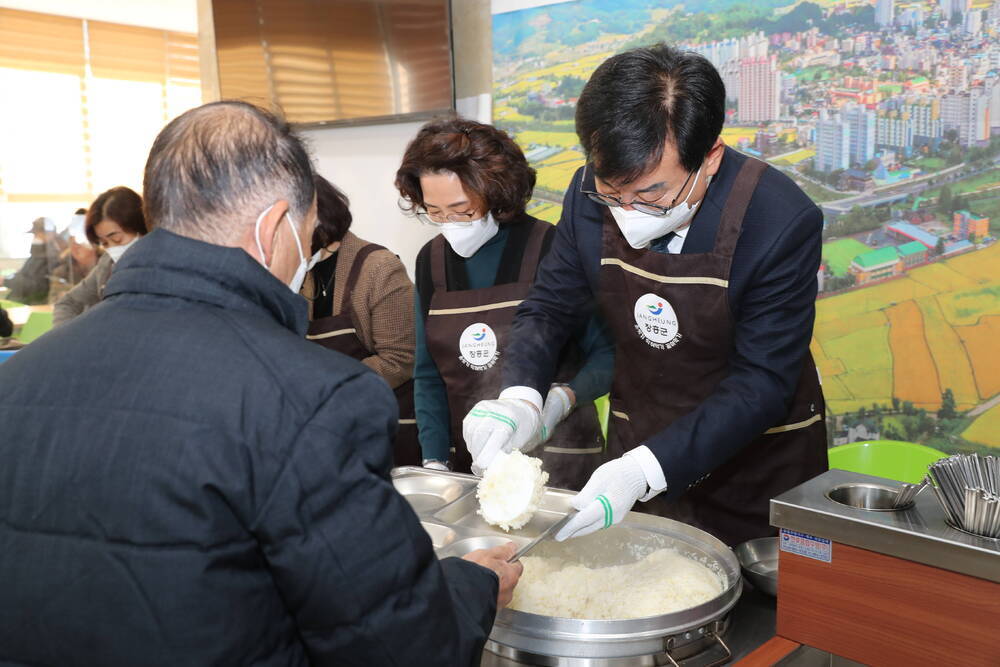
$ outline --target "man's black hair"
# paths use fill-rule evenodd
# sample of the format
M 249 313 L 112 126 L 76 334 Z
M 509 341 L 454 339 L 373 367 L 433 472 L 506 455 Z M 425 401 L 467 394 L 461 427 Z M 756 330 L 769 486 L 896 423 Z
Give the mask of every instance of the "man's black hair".
M 664 144 L 668 139 L 677 147 L 682 167 L 691 173 L 699 168 L 721 131 L 725 112 L 725 86 L 715 67 L 702 55 L 678 50 L 664 44 L 634 49 L 611 57 L 599 66 L 586 85 L 578 101 L 576 111 L 576 127 L 583 149 L 597 176 L 610 183 L 630 183 L 657 166 L 663 155 Z

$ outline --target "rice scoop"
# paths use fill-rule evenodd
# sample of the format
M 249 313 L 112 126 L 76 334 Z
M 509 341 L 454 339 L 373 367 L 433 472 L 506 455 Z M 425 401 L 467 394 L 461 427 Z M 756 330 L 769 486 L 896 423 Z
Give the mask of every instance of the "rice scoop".
M 544 492 L 544 487 L 549 475 L 541 469 L 542 460 L 527 456 L 519 451 L 508 453 L 499 453 L 484 474 L 477 488 L 477 496 L 480 506 L 478 512 L 487 523 L 497 526 L 506 531 L 519 529 L 528 523 L 537 510 Z

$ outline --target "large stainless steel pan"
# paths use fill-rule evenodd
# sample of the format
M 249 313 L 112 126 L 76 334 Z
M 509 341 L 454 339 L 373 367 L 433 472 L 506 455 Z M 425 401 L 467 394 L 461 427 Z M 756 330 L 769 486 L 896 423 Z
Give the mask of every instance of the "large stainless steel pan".
M 703 531 L 680 522 L 632 511 L 620 525 L 563 543 L 545 542 L 533 549 L 532 556 L 556 556 L 595 568 L 634 562 L 654 550 L 669 547 L 712 568 L 724 582 L 724 591 L 711 601 L 680 612 L 651 617 L 621 620 L 578 620 L 538 615 L 507 609 L 499 612 L 487 647 L 491 652 L 532 665 L 646 665 L 669 664 L 717 644 L 728 654 L 721 637 L 728 614 L 740 597 L 742 586 L 739 564 L 733 552 L 722 542 Z M 476 513 L 475 487 L 478 479 L 468 475 L 409 467 L 393 470 L 393 482 L 416 510 L 440 557 L 459 556 L 479 548 L 497 545 L 509 540 L 521 547 L 568 513 L 573 492 L 547 488 L 537 514 L 523 529 L 506 533 L 485 523 Z

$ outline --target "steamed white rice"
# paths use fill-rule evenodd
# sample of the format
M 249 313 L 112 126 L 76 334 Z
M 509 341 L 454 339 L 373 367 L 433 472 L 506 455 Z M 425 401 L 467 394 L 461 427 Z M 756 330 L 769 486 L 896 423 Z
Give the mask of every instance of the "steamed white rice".
M 723 592 L 723 583 L 718 575 L 706 566 L 682 555 L 672 549 L 661 549 L 632 564 L 593 569 L 556 558 L 527 556 L 521 559 L 525 571 L 515 589 L 511 608 L 526 612 L 555 617 L 604 620 L 637 618 L 677 612 L 711 600 Z
M 500 452 L 486 471 L 477 488 L 477 497 L 480 503 L 479 513 L 487 523 L 498 526 L 505 531 L 521 528 L 529 522 L 536 511 L 544 493 L 544 486 L 548 479 L 548 473 L 541 470 L 541 459 L 526 456 L 518 450 L 508 454 Z

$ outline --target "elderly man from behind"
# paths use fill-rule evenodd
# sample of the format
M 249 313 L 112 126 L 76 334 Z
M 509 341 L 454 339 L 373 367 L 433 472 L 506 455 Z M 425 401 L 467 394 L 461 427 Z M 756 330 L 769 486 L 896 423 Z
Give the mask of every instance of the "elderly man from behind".
M 521 567 L 505 563 L 512 546 L 439 562 L 417 518 L 389 481 L 390 443 L 397 417 L 393 395 L 382 380 L 359 363 L 306 341 L 307 310 L 298 292 L 316 216 L 311 164 L 301 143 L 278 119 L 248 104 L 229 102 L 204 105 L 173 120 L 158 136 L 148 157 L 144 185 L 146 215 L 155 231 L 137 242 L 117 266 L 100 305 L 43 337 L 0 367 L 0 421 L 5 427 L 0 456 L 0 663 L 31 665 L 462 665 L 477 664 L 498 605 L 509 601 Z

